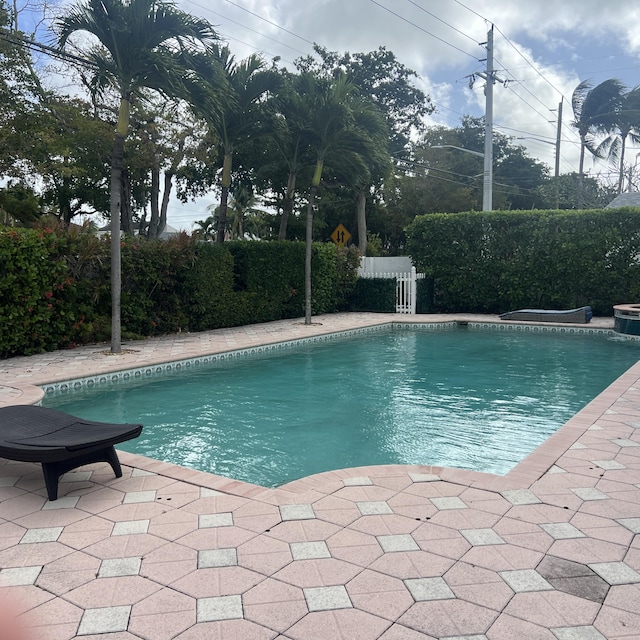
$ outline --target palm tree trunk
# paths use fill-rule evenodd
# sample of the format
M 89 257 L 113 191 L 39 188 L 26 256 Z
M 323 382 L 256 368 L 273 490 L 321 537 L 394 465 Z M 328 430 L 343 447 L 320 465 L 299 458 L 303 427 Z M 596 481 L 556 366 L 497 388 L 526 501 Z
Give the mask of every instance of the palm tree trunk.
M 318 158 L 309 193 L 307 210 L 306 231 L 305 270 L 305 325 L 311 325 L 312 303 L 311 270 L 313 218 L 313 214 L 316 192 L 321 180 L 323 165 L 323 158 Z
M 287 189 L 283 205 L 283 214 L 280 222 L 280 226 L 278 236 L 278 240 L 285 240 L 288 221 L 288 219 L 293 210 L 293 204 L 295 191 L 296 177 L 296 172 L 293 170 L 289 173 Z
M 358 247 L 361 255 L 365 257 L 367 249 L 367 238 L 366 215 L 366 193 L 364 188 L 358 192 L 357 201 L 357 217 L 358 239 Z
M 225 231 L 227 215 L 228 199 L 229 190 L 231 179 L 232 159 L 233 151 L 228 151 L 224 157 L 223 166 L 221 196 L 218 216 L 217 233 L 216 243 L 223 243 L 225 239 Z
M 160 179 L 160 168 L 157 156 L 155 156 L 151 170 L 151 183 L 150 204 L 151 214 L 147 234 L 146 234 L 148 238 L 157 238 L 159 234 L 159 201 Z
M 624 161 L 626 146 L 626 136 L 623 134 L 621 144 L 620 156 L 619 163 L 620 161 L 619 177 L 618 190 L 618 194 L 621 194 L 623 189 L 624 175 Z
M 309 192 L 307 211 L 306 230 L 305 265 L 305 325 L 311 325 L 312 305 L 311 270 L 312 246 L 313 212 L 317 187 L 312 185 Z
M 124 136 L 116 133 L 112 152 L 111 167 L 110 199 L 111 233 L 111 292 L 112 312 L 111 335 L 111 353 L 121 353 L 121 286 L 122 282 L 121 259 L 120 217 L 122 164 L 124 152 Z
M 578 204 L 581 209 L 584 209 L 585 205 L 585 196 L 584 173 L 584 161 L 586 144 L 583 138 L 581 138 L 580 156 L 579 163 L 579 167 L 578 178 L 579 176 L 578 187 L 579 192 L 578 195 Z
M 122 283 L 120 231 L 121 219 L 122 170 L 124 154 L 124 145 L 129 126 L 130 108 L 129 96 L 121 96 L 118 119 L 111 159 L 110 194 L 111 238 L 111 289 L 112 311 L 111 353 L 121 353 L 121 289 Z

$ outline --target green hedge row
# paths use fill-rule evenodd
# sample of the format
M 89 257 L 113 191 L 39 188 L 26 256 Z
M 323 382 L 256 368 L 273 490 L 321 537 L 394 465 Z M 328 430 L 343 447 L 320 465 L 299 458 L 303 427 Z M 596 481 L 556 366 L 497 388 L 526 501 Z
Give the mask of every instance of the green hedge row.
M 407 230 L 407 249 L 419 272 L 425 272 L 433 284 L 432 301 L 427 305 L 435 312 L 468 312 L 499 313 L 520 308 L 572 308 L 590 304 L 596 315 L 612 315 L 612 305 L 640 300 L 640 208 L 585 211 L 483 212 L 426 215 L 415 218 Z
M 128 238 L 122 242 L 122 316 L 123 338 L 128 339 L 185 331 L 196 331 L 304 316 L 304 242 L 240 242 L 221 245 L 197 242 L 185 236 L 169 241 Z M 0 357 L 41 352 L 83 343 L 106 341 L 110 336 L 110 243 L 88 233 L 0 228 L 0 301 Z M 357 279 L 356 273 L 359 257 L 357 251 L 319 243 L 313 245 L 312 266 L 312 311 L 317 314 L 345 309 Z

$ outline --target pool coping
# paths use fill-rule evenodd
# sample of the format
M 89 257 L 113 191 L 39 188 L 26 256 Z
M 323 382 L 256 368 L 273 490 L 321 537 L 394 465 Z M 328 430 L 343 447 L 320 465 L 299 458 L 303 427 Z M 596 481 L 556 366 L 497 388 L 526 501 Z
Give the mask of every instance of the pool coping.
M 506 476 L 416 465 L 394 465 L 343 469 L 310 476 L 272 490 L 120 451 L 124 476 L 118 479 L 104 462 L 64 478 L 62 498 L 49 503 L 38 465 L 0 460 L 0 523 L 4 535 L 0 552 L 0 579 L 33 637 L 69 638 L 88 634 L 147 639 L 213 637 L 228 640 L 244 637 L 310 639 L 357 636 L 363 640 L 390 640 L 400 638 L 599 638 L 640 637 L 640 616 L 637 603 L 640 590 L 640 362 L 631 367 Z M 135 353 L 109 359 L 94 345 L 83 350 L 18 359 L 0 369 L 0 405 L 2 385 L 20 385 L 102 366 L 114 371 L 117 363 L 142 359 Z M 303 329 L 290 321 L 184 337 L 174 336 L 139 345 L 147 360 L 194 349 L 213 338 L 218 345 L 254 344 L 278 331 L 309 334 L 319 328 Z M 326 325 L 380 324 L 381 317 L 341 315 L 324 320 Z M 591 574 L 590 588 L 581 577 L 557 581 L 568 564 Z
M 381 465 L 332 470 L 304 477 L 276 487 L 266 487 L 170 463 L 123 451 L 118 452 L 122 463 L 159 475 L 234 495 L 254 498 L 268 492 L 278 491 L 288 495 L 296 495 L 322 484 L 327 480 L 339 480 L 356 475 L 374 474 L 376 469 L 385 473 L 395 468 L 436 475 L 448 482 L 485 490 L 500 491 L 528 487 L 541 478 L 568 449 L 593 425 L 594 417 L 601 415 L 640 377 L 640 361 L 624 373 L 521 461 L 505 475 L 430 465 Z M 577 333 L 613 333 L 613 319 L 600 319 L 611 322 L 597 326 L 573 323 L 506 321 L 497 317 L 460 314 L 429 316 L 414 316 L 394 314 L 358 314 L 373 316 L 362 326 L 343 329 L 327 328 L 325 323 L 317 322 L 310 326 L 311 335 L 283 340 L 262 341 L 257 345 L 235 349 L 220 349 L 208 351 L 192 358 L 179 357 L 149 360 L 143 367 L 118 366 L 91 376 L 59 379 L 59 374 L 36 384 L 24 383 L 5 384 L 0 374 L 0 404 L 39 404 L 46 393 L 46 387 L 80 384 L 90 378 L 125 377 L 132 372 L 164 365 L 167 371 L 176 365 L 199 359 L 204 362 L 236 357 L 240 353 L 261 352 L 265 349 L 281 349 L 302 341 L 319 342 L 352 333 L 356 335 L 381 330 L 394 325 L 407 328 L 429 325 L 441 330 L 447 330 L 458 325 L 467 325 L 473 328 L 500 328 L 507 331 Z M 84 349 L 96 350 L 108 360 L 109 356 L 103 345 L 90 345 Z M 139 343 L 132 343 L 126 351 L 133 352 Z M 624 336 L 626 340 L 639 340 L 640 336 Z

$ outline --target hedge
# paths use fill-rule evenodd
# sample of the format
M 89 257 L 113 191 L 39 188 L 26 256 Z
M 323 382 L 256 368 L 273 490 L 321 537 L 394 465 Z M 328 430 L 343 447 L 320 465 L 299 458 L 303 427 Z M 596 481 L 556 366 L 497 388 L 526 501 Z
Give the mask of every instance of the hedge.
M 419 272 L 424 272 L 433 283 L 433 298 L 429 306 L 435 312 L 464 312 L 499 313 L 520 308 L 572 308 L 590 304 L 596 315 L 612 315 L 612 305 L 640 300 L 640 208 L 583 211 L 479 212 L 419 216 L 407 227 L 407 249 Z
M 122 337 L 128 339 L 186 331 L 196 331 L 304 316 L 304 242 L 244 242 L 217 244 L 196 242 L 184 235 L 175 240 L 165 241 L 128 238 L 122 241 Z M 0 357 L 36 353 L 83 343 L 104 341 L 110 338 L 110 249 L 108 239 L 101 240 L 90 234 L 45 230 L 0 228 L 0 269 L 4 276 L 0 281 Z M 356 282 L 359 257 L 356 249 L 342 249 L 330 244 L 316 243 L 312 248 L 312 308 L 316 315 L 344 308 Z

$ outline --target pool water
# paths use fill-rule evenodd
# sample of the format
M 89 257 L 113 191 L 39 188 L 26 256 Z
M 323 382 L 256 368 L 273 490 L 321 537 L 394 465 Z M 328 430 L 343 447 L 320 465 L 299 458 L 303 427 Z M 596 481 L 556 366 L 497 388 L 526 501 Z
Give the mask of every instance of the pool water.
M 446 331 L 388 330 L 220 361 L 183 371 L 114 383 L 47 397 L 42 403 L 89 419 L 145 424 L 142 435 L 118 448 L 177 464 L 265 486 L 276 486 L 310 474 L 338 468 L 380 464 L 429 464 L 505 474 L 640 358 L 640 342 L 582 334 L 537 333 L 460 328 Z

